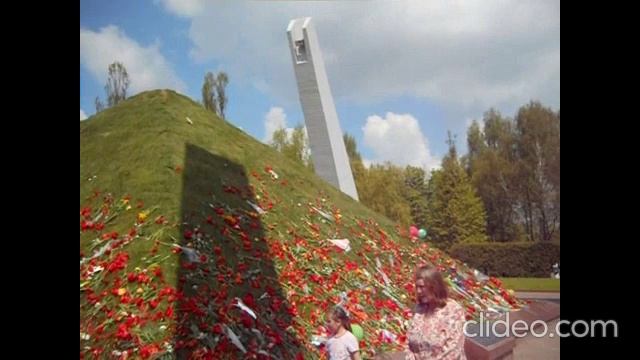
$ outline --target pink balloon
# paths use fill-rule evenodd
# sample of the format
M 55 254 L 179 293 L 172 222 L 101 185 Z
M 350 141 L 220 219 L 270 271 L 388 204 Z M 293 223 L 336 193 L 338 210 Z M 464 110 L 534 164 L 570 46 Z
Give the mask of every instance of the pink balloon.
M 411 237 L 417 237 L 419 232 L 419 231 L 415 226 L 411 226 L 410 229 L 410 233 Z

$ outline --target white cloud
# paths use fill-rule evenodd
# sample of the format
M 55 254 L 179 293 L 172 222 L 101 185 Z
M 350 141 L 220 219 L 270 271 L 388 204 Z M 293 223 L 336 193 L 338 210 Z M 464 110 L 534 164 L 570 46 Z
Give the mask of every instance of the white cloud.
M 147 90 L 162 88 L 169 88 L 183 93 L 186 88 L 185 83 L 176 75 L 171 66 L 161 53 L 159 43 L 153 44 L 145 47 L 139 44 L 134 40 L 130 38 L 116 26 L 110 25 L 95 32 L 88 29 L 80 29 L 80 62 L 100 83 L 106 83 L 108 65 L 116 61 L 120 61 L 125 65 L 130 79 L 130 95 Z
M 399 166 L 410 165 L 422 167 L 428 170 L 439 166 L 440 160 L 433 157 L 428 149 L 428 140 L 423 135 L 418 122 L 411 114 L 400 115 L 389 112 L 384 119 L 377 115 L 369 116 L 363 129 L 364 135 L 364 145 L 371 149 L 375 155 L 375 159 L 363 159 L 364 167 L 369 168 L 371 164 L 389 161 Z M 294 129 L 287 126 L 287 116 L 282 107 L 271 107 L 264 119 L 265 129 L 265 135 L 263 142 L 268 143 L 271 139 L 274 132 L 281 128 L 285 129 L 290 139 Z M 308 140 L 306 125 L 303 129 Z M 310 154 L 308 146 L 305 151 Z
M 80 121 L 86 120 L 88 118 L 85 112 L 81 109 L 80 110 Z
M 171 13 L 184 17 L 192 17 L 197 15 L 201 13 L 204 8 L 205 3 L 204 0 L 155 0 L 156 5 L 159 1 L 163 5 L 165 9 Z
M 268 143 L 272 138 L 272 136 L 275 131 L 281 128 L 287 128 L 286 117 L 283 108 L 279 107 L 271 107 L 269 111 L 265 116 L 265 135 L 262 142 Z
M 297 99 L 296 86 L 286 38 L 286 27 L 290 19 L 305 16 L 313 16 L 334 97 L 361 101 L 370 101 L 402 95 L 408 95 L 429 99 L 443 106 L 463 123 L 463 114 L 484 112 L 490 107 L 497 107 L 506 113 L 511 113 L 531 99 L 541 100 L 546 106 L 559 107 L 559 31 L 560 21 L 559 0 L 526 0 L 509 2 L 481 0 L 458 2 L 407 0 L 399 2 L 392 1 L 371 3 L 364 12 L 361 2 L 277 2 L 262 1 L 242 2 L 213 1 L 206 3 L 199 13 L 191 12 L 190 38 L 193 44 L 191 55 L 197 61 L 217 60 L 238 82 L 245 81 L 285 102 L 293 102 Z M 211 41 L 213 34 L 225 34 Z
M 433 157 L 430 152 L 427 138 L 423 135 L 418 122 L 411 114 L 396 114 L 389 111 L 384 118 L 377 115 L 369 116 L 363 129 L 364 137 L 364 145 L 370 148 L 376 156 L 370 161 L 373 163 L 380 163 L 388 161 L 396 165 L 404 166 L 409 165 L 425 168 L 428 171 L 433 168 L 439 166 L 440 160 Z

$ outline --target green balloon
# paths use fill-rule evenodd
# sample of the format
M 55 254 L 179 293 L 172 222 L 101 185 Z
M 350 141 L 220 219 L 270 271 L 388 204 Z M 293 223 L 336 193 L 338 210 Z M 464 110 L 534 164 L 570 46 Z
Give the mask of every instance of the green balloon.
M 354 336 L 360 341 L 364 338 L 364 331 L 362 327 L 360 325 L 356 324 L 351 324 L 351 331 Z
M 418 234 L 421 239 L 425 238 L 427 234 L 427 231 L 424 229 L 420 229 Z

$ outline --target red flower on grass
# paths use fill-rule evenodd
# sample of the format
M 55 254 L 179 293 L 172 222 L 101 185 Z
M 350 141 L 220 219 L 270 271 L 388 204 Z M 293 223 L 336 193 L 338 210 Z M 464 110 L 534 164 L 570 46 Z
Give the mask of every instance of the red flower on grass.
M 92 213 L 91 207 L 84 207 L 80 212 L 80 216 L 81 216 L 85 218 L 89 218 L 91 215 L 91 211 Z
M 140 356 L 144 359 L 146 359 L 152 356 L 160 351 L 158 346 L 154 344 L 148 344 L 150 345 L 145 345 L 140 348 Z
M 82 220 L 81 225 L 81 230 L 84 231 L 89 230 L 94 228 L 95 224 L 91 221 Z
M 117 254 L 116 257 L 113 262 L 109 263 L 107 267 L 108 272 L 112 273 L 117 271 L 122 270 L 125 268 L 129 257 L 127 253 L 122 252 L 122 253 Z
M 132 335 L 130 334 L 126 324 L 122 323 L 123 324 L 118 325 L 118 329 L 116 335 L 117 338 L 121 340 L 128 340 L 132 339 Z

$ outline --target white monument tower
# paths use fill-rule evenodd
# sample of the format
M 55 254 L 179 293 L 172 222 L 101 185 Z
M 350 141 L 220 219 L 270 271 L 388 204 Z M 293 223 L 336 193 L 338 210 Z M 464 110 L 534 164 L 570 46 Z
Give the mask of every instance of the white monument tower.
M 312 157 L 316 173 L 321 177 L 354 199 L 359 200 L 340 126 L 317 37 L 310 17 L 291 20 L 288 26 L 287 32 L 298 88 L 310 144 Z

